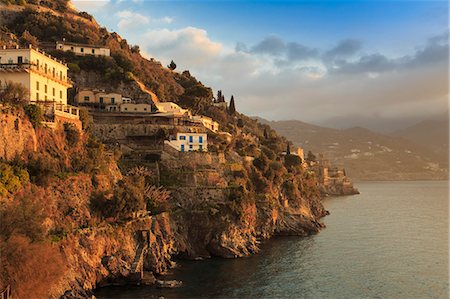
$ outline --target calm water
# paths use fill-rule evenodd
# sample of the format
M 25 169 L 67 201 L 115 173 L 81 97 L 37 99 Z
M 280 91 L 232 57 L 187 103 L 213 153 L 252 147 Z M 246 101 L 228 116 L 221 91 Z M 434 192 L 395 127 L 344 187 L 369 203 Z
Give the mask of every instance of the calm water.
M 96 295 L 100 298 L 152 298 L 162 296 L 166 298 L 321 298 L 449 298 L 448 266 L 448 182 L 436 182 L 375 182 L 358 184 L 361 195 L 328 199 L 324 202 L 331 215 L 324 218 L 327 228 L 317 235 L 305 238 L 290 237 L 276 238 L 263 245 L 261 253 L 252 257 L 233 260 L 214 259 L 200 262 L 181 262 L 180 267 L 171 274 L 169 278 L 184 280 L 183 288 L 168 290 L 158 290 L 147 287 L 119 288 L 103 289 Z

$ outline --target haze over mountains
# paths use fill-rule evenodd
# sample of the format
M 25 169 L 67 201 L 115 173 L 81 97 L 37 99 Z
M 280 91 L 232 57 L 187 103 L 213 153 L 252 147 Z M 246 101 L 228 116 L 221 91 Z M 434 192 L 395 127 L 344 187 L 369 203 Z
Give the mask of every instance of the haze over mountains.
M 448 178 L 448 116 L 447 119 L 423 121 L 405 129 L 384 135 L 361 127 L 356 127 L 341 130 L 318 126 L 295 120 L 285 121 L 269 121 L 259 118 L 260 122 L 268 124 L 279 133 L 295 143 L 294 145 L 303 147 L 304 149 L 323 154 L 325 158 L 338 165 L 345 167 L 349 176 L 354 179 L 361 180 L 403 180 L 444 179 Z

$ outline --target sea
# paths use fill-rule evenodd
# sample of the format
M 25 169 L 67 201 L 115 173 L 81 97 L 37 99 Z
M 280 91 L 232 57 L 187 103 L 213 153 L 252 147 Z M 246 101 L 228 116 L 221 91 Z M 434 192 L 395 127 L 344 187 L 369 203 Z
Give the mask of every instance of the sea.
M 178 267 L 163 279 L 175 279 L 184 281 L 182 287 L 174 289 L 156 289 L 152 287 L 111 287 L 100 289 L 95 294 L 97 298 L 293 298 L 449 298 L 449 204 L 448 181 L 397 181 L 393 182 L 363 182 L 355 184 L 362 194 L 350 196 L 325 198 L 324 204 L 330 215 L 322 219 L 326 226 L 319 234 L 307 237 L 277 237 L 264 242 L 259 253 L 251 257 L 235 259 L 222 259 L 216 258 L 200 261 L 178 261 Z

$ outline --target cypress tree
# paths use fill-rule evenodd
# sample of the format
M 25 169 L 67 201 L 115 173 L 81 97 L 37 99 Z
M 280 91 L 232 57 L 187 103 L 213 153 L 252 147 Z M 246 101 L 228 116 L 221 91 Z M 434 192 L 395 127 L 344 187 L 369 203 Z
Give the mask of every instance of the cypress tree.
M 287 143 L 286 154 L 289 155 L 291 154 L 290 150 L 290 146 L 289 143 Z
M 263 134 L 265 139 L 268 139 L 268 133 L 266 128 L 264 128 L 264 133 Z
M 229 110 L 228 110 L 230 115 L 234 115 L 236 112 L 235 104 L 234 100 L 234 96 L 231 96 L 230 104 L 229 106 Z

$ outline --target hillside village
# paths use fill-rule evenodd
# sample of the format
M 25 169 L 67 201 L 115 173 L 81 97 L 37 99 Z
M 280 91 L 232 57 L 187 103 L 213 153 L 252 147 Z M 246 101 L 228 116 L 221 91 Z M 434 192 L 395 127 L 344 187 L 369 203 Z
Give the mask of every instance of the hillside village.
M 76 88 L 74 98 L 68 100 L 68 89 L 75 87 L 68 75 L 68 68 L 67 64 L 41 50 L 30 45 L 24 48 L 17 46 L 9 48 L 4 45 L 0 51 L 0 90 L 5 90 L 9 85 L 20 84 L 27 90 L 26 99 L 43 110 L 45 117 L 44 125 L 53 129 L 71 124 L 81 131 L 80 109 L 84 108 L 92 118 L 94 135 L 103 142 L 107 143 L 113 140 L 120 143 L 120 149 L 130 155 L 154 154 L 161 155 L 166 145 L 182 153 L 195 151 L 208 153 L 208 134 L 223 138 L 225 144 L 231 143 L 232 137 L 230 133 L 220 130 L 218 122 L 210 117 L 201 115 L 194 115 L 191 110 L 182 108 L 177 103 L 160 101 L 155 94 L 148 103 L 138 103 L 133 99 L 112 90 L 108 91 L 98 89 L 94 86 Z M 350 194 L 354 192 L 351 182 L 346 178 L 342 169 L 331 169 L 327 160 L 305 160 L 303 148 L 297 148 L 296 152 L 288 153 L 299 157 L 303 167 L 317 173 L 323 186 L 323 194 Z M 55 42 L 55 50 L 74 53 L 75 55 L 110 56 L 110 49 L 102 46 L 61 42 Z M 230 111 L 220 90 L 217 98 L 212 101 L 224 111 Z M 109 129 L 109 133 L 104 131 L 104 127 L 115 124 L 128 125 L 127 130 L 119 132 Z M 166 134 L 159 135 L 160 141 L 154 138 L 162 129 Z M 248 156 L 246 161 L 250 161 L 256 157 Z M 282 152 L 280 157 L 285 156 L 287 152 Z
M 90 297 L 95 288 L 113 284 L 149 284 L 165 287 L 164 274 L 175 265 L 174 258 L 200 259 L 215 256 L 229 258 L 247 256 L 258 252 L 261 241 L 275 235 L 291 235 L 304 236 L 319 232 L 324 226 L 319 219 L 328 214 L 321 202 L 322 196 L 353 194 L 358 192 L 343 170 L 332 166 L 327 160 L 292 144 L 269 127 L 238 112 L 239 102 L 232 96 L 228 103 L 220 90 L 216 95 L 187 71 L 177 72 L 173 66 L 165 67 L 155 60 L 142 57 L 137 46 L 131 46 L 122 38 L 97 24 L 89 14 L 74 10 L 67 0 L 45 1 L 23 1 L 22 5 L 0 4 L 0 213 L 0 241 L 3 249 L 0 288 L 12 290 L 15 297 L 45 297 L 78 298 Z

